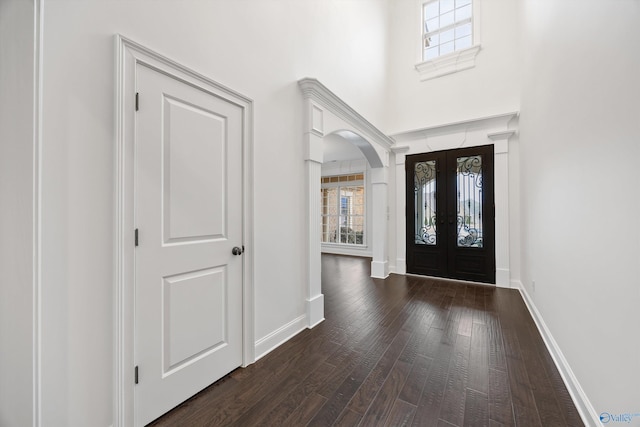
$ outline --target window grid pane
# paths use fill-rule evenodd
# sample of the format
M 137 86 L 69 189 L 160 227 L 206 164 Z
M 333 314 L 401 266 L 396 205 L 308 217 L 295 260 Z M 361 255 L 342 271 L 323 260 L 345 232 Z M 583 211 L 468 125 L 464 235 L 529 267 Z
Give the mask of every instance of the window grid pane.
M 352 174 L 338 177 L 322 177 L 322 185 L 329 184 L 333 187 L 322 187 L 321 192 L 321 242 L 326 243 L 335 243 L 353 245 L 364 245 L 365 207 L 364 186 L 354 182 L 364 180 L 364 174 Z M 345 184 L 335 185 L 336 182 Z
M 440 5 L 440 14 L 444 14 L 453 10 L 454 8 L 454 1 L 452 0 L 441 0 L 439 1 Z
M 472 0 L 435 0 L 423 4 L 423 60 L 433 59 L 451 52 L 471 47 L 473 43 L 472 34 Z
M 467 36 L 456 40 L 455 43 L 455 50 L 459 50 L 471 47 L 471 36 Z

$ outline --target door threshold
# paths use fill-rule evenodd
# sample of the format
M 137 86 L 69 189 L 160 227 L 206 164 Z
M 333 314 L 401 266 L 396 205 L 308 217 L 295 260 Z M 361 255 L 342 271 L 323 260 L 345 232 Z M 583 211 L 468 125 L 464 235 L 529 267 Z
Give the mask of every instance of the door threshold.
M 432 276 L 424 275 L 413 273 L 408 273 L 408 272 L 404 275 L 410 276 L 440 280 L 450 281 L 456 283 L 462 284 L 479 285 L 490 287 L 497 287 L 497 285 L 495 284 L 483 282 L 477 282 L 468 280 L 449 278 L 436 276 Z

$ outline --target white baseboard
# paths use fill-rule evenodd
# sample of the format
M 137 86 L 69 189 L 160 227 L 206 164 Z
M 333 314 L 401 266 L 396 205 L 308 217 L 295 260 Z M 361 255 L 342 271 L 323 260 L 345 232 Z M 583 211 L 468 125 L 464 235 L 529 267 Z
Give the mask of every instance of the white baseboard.
M 503 269 L 497 268 L 496 271 L 496 286 L 499 287 L 504 288 L 508 288 L 511 286 L 510 277 L 510 270 L 508 269 Z
M 389 276 L 389 272 L 388 261 L 380 262 L 382 261 L 371 261 L 371 277 L 376 278 L 384 279 Z
M 270 352 L 284 343 L 303 330 L 307 328 L 307 315 L 304 314 L 264 337 L 256 341 L 255 345 L 256 361 L 263 357 Z
M 405 275 L 406 273 L 406 260 L 402 258 L 398 258 L 397 257 L 395 266 L 390 266 L 390 271 L 397 274 Z
M 311 329 L 316 326 L 324 320 L 324 294 L 320 294 L 306 301 L 307 319 L 306 326 Z
M 600 421 L 599 416 L 583 390 L 562 352 L 532 300 L 523 285 L 520 281 L 513 282 L 520 292 L 527 307 L 533 318 L 547 348 L 558 370 L 585 425 L 596 427 L 602 425 Z
M 321 253 L 327 253 L 329 254 L 344 255 L 362 257 L 372 257 L 372 253 L 371 249 L 367 247 L 363 248 L 346 248 L 337 246 L 323 245 L 321 248 Z

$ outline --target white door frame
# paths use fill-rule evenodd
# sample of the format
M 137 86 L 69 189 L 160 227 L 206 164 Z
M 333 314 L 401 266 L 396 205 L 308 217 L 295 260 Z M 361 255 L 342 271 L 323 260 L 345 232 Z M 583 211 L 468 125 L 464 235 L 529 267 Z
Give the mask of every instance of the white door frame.
M 324 299 L 321 289 L 321 233 L 320 211 L 321 166 L 323 162 L 323 138 L 327 135 L 335 133 L 359 148 L 371 166 L 372 194 L 372 224 L 373 234 L 370 240 L 373 248 L 373 260 L 371 264 L 372 277 L 385 278 L 389 275 L 388 250 L 388 200 L 389 154 L 393 141 L 370 123 L 316 79 L 306 78 L 298 82 L 304 97 L 304 153 L 307 190 L 306 207 L 307 230 L 306 255 L 306 301 L 307 327 L 312 328 L 324 320 Z
M 493 144 L 494 148 L 495 241 L 496 271 L 496 286 L 506 288 L 517 287 L 511 284 L 511 265 L 510 258 L 511 248 L 518 246 L 512 243 L 511 239 L 519 239 L 516 227 L 512 227 L 511 218 L 518 218 L 518 213 L 509 215 L 513 209 L 517 209 L 518 203 L 510 203 L 509 196 L 509 143 L 513 144 L 517 141 L 518 119 L 518 112 L 510 112 L 504 114 L 394 134 L 393 137 L 399 145 L 393 148 L 395 159 L 396 186 L 395 190 L 396 206 L 396 262 L 395 273 L 406 274 L 406 192 L 405 163 L 407 155 Z M 511 176 L 517 176 L 517 170 L 511 172 Z M 513 161 L 517 164 L 517 157 Z
M 255 362 L 253 255 L 253 107 L 252 100 L 210 79 L 120 35 L 115 35 L 116 49 L 115 150 L 115 174 L 114 273 L 115 279 L 113 308 L 114 324 L 114 376 L 113 395 L 114 427 L 125 427 L 134 425 L 134 266 L 134 185 L 135 99 L 136 66 L 143 64 L 236 105 L 243 109 L 243 242 L 246 250 L 243 256 L 243 367 Z

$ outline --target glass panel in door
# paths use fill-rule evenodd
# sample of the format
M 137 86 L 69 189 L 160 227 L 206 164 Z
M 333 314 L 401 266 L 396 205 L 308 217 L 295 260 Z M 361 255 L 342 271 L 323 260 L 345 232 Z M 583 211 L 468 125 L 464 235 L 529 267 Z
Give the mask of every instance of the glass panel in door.
M 482 182 L 483 178 L 482 169 L 482 155 L 474 155 L 476 156 L 457 157 L 457 168 L 456 172 L 457 192 L 457 247 L 483 248 L 483 220 L 482 215 L 483 189 Z
M 436 245 L 436 160 L 430 160 L 423 162 L 416 162 L 414 170 L 415 224 L 415 243 L 422 245 Z

